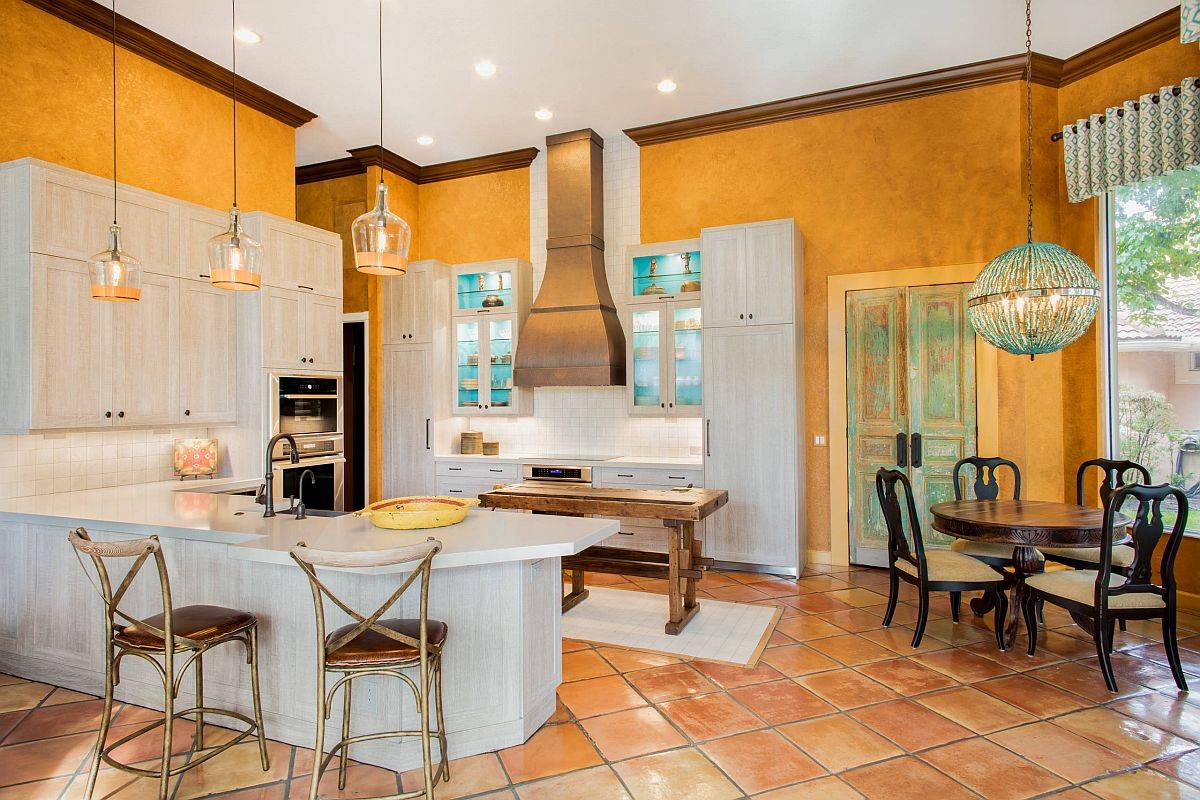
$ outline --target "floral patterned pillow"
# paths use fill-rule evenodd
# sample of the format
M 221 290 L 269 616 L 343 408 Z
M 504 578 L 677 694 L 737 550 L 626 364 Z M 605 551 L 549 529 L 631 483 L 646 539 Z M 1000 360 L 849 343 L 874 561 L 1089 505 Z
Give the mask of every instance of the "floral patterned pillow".
M 219 468 L 218 440 L 212 439 L 193 438 L 176 440 L 174 444 L 173 466 L 174 474 L 179 477 L 206 475 L 210 476 L 216 473 Z

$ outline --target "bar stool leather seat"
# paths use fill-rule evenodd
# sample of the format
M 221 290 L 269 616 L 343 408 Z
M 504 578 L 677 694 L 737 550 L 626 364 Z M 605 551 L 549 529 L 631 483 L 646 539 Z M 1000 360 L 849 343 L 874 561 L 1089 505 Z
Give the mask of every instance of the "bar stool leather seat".
M 173 631 L 176 636 L 202 643 L 209 642 L 239 633 L 255 625 L 257 620 L 253 614 L 235 609 L 209 605 L 189 605 L 172 610 Z M 149 631 L 129 625 L 115 633 L 114 640 L 121 645 L 142 649 L 163 649 L 164 643 L 163 638 Z M 162 630 L 165 623 L 164 614 L 160 613 L 141 621 L 148 626 Z M 185 643 L 178 643 L 176 647 L 185 647 Z
M 326 654 L 326 663 L 330 666 L 358 666 L 419 659 L 418 649 L 374 631 L 367 629 L 342 646 Z M 381 619 L 377 624 L 416 640 L 419 636 L 420 619 Z M 430 619 L 426 621 L 428 643 L 435 648 L 440 646 L 446 639 L 449 627 L 441 621 Z M 354 628 L 357 624 L 348 624 L 334 631 L 326 637 L 326 646 Z

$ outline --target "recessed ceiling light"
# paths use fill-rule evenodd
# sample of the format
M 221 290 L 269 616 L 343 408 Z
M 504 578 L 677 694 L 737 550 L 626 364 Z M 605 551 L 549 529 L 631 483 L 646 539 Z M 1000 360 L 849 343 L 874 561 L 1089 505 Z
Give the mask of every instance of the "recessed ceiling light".
M 538 120 L 544 121 L 549 120 L 553 117 L 553 112 L 546 108 L 539 108 L 534 115 Z
M 434 141 L 433 137 L 426 135 L 419 135 L 416 140 L 419 145 L 426 146 L 432 145 Z
M 474 65 L 475 72 L 480 76 L 486 78 L 490 78 L 496 74 L 497 68 L 495 64 L 487 60 L 481 60 Z
M 234 34 L 238 41 L 247 44 L 256 44 L 261 43 L 262 39 L 261 35 L 249 28 L 238 28 Z
M 657 85 L 657 89 L 662 93 L 671 93 L 675 91 L 678 85 L 670 78 L 667 78 L 660 81 Z

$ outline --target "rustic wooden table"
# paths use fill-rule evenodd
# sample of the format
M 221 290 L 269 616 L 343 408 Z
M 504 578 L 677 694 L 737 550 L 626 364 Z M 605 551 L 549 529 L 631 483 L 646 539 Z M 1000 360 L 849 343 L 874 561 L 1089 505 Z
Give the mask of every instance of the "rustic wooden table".
M 695 524 L 728 502 L 728 493 L 724 490 L 695 488 L 658 490 L 602 488 L 569 485 L 518 484 L 498 488 L 479 496 L 483 507 L 572 516 L 599 515 L 662 520 L 667 536 L 667 553 L 598 546 L 587 548 L 577 555 L 563 558 L 562 567 L 571 573 L 571 591 L 563 598 L 563 612 L 569 610 L 588 596 L 584 571 L 668 579 L 669 617 L 665 627 L 666 634 L 677 635 L 697 612 L 696 583 L 713 560 L 702 556 L 702 542 L 695 537 Z
M 1006 644 L 1011 648 L 1016 635 L 1026 575 L 1043 572 L 1044 561 L 1038 557 L 1036 547 L 1100 547 L 1103 539 L 1103 509 L 1055 502 L 1024 500 L 963 500 L 939 503 L 931 506 L 932 528 L 953 537 L 983 542 L 1013 545 L 1013 572 L 1011 576 L 1009 612 L 1005 630 Z M 1127 516 L 1116 514 L 1113 527 L 1121 531 L 1110 544 L 1120 544 L 1130 540 L 1124 529 L 1132 522 Z M 995 601 L 986 595 L 971 601 L 972 611 L 979 617 L 991 610 Z M 1076 623 L 1089 630 L 1090 626 L 1086 618 L 1075 618 Z

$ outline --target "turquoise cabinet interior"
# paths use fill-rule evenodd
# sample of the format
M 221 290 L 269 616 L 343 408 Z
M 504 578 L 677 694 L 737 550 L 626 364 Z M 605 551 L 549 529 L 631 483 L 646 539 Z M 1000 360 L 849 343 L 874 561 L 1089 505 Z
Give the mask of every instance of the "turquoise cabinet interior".
M 513 365 L 515 318 L 510 316 L 464 321 L 457 321 L 454 325 L 455 383 L 453 394 L 456 413 L 469 414 L 513 413 L 515 409 L 513 378 Z
M 460 322 L 455 324 L 456 382 L 456 407 L 462 409 L 473 409 L 482 404 L 479 382 L 480 378 L 481 342 L 479 334 L 481 322 Z
M 703 402 L 701 340 L 701 310 L 697 301 L 676 301 L 647 305 L 632 305 L 628 312 L 628 362 L 630 371 L 629 392 L 630 413 L 637 415 L 662 416 L 699 416 Z
M 490 404 L 493 408 L 508 408 L 512 406 L 513 383 L 513 319 L 494 319 L 487 322 L 489 353 L 488 364 L 489 380 L 488 380 Z
M 511 308 L 513 304 L 513 275 L 511 270 L 497 270 L 493 271 L 461 272 L 455 276 L 455 311 L 465 311 L 484 308 Z
M 697 248 L 678 252 L 666 252 L 631 256 L 632 297 L 637 298 L 652 298 L 656 296 L 667 295 L 675 297 L 698 294 L 702 287 L 701 251 Z

